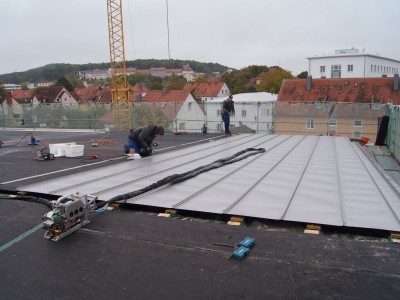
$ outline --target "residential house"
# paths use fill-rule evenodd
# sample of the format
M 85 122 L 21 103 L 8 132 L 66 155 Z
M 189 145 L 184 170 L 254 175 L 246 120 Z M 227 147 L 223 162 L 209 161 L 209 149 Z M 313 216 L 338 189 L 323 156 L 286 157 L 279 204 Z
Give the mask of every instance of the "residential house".
M 37 89 L 34 93 L 32 97 L 32 104 L 35 106 L 43 104 L 48 105 L 60 105 L 66 108 L 78 108 L 78 102 L 64 87 L 60 86 L 52 86 L 50 87 L 42 87 Z
M 230 118 L 230 126 L 233 131 L 243 132 L 243 130 L 249 132 L 272 132 L 273 112 L 278 95 L 265 92 L 256 92 L 254 93 L 245 93 L 232 95 L 235 107 L 235 115 Z M 221 116 L 222 110 L 222 102 L 227 99 L 224 97 L 210 100 L 209 100 L 204 103 L 204 109 L 206 113 L 206 125 L 209 132 L 218 133 L 222 133 L 224 129 Z
M 230 95 L 230 91 L 227 85 L 223 82 L 208 82 L 206 83 L 187 83 L 183 88 L 183 90 L 192 92 L 194 96 L 200 100 L 205 101 L 216 99 L 216 98 L 227 97 Z
M 3 112 L 6 115 L 10 115 L 18 122 L 20 122 L 22 118 L 25 111 L 30 109 L 32 104 L 30 96 L 30 90 L 15 90 L 6 93 L 6 97 L 2 104 Z
M 274 132 L 278 134 L 325 135 L 342 135 L 351 138 L 359 138 L 363 135 L 374 142 L 377 133 L 380 120 L 386 113 L 386 104 L 400 105 L 399 79 L 397 74 L 394 78 L 385 77 L 369 78 L 325 79 L 307 79 L 283 80 L 274 113 Z
M 400 65 L 400 61 L 393 59 L 365 53 L 359 53 L 358 49 L 353 48 L 347 49 L 336 50 L 334 54 L 320 56 L 308 57 L 309 63 L 308 74 L 315 78 L 355 78 L 386 77 L 393 77 L 394 75 L 399 73 Z
M 154 90 L 141 93 L 137 95 L 133 110 L 138 109 L 143 106 L 156 108 L 157 111 L 162 112 L 162 125 L 166 127 L 169 130 L 174 131 L 178 131 L 178 126 L 176 118 L 178 112 L 184 104 L 184 103 L 189 101 L 190 98 L 194 99 L 189 91 L 177 90 L 169 90 L 164 88 L 163 90 Z M 140 118 L 140 120 L 132 120 L 135 126 L 135 122 L 141 124 L 152 122 L 152 120 L 143 120 L 142 116 L 135 116 Z

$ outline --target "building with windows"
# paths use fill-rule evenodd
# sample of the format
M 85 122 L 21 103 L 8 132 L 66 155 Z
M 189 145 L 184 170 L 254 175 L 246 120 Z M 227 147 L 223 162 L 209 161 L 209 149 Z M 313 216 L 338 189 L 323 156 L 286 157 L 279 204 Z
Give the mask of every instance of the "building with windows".
M 314 78 L 359 78 L 382 77 L 393 77 L 394 75 L 399 73 L 400 65 L 400 61 L 393 59 L 382 57 L 378 55 L 373 55 L 364 53 L 360 53 L 358 49 L 353 48 L 349 49 L 336 50 L 335 54 L 320 56 L 308 57 L 309 64 L 308 73 Z
M 321 79 L 298 79 L 284 80 L 281 87 L 274 113 L 274 133 L 279 134 L 322 135 L 340 135 L 355 138 L 367 137 L 374 143 L 377 134 L 381 118 L 386 115 L 387 109 L 386 104 L 400 105 L 399 77 L 397 73 L 393 78 L 381 78 Z
M 272 132 L 272 118 L 273 112 L 277 99 L 277 95 L 265 92 L 258 92 L 254 93 L 242 93 L 233 95 L 233 99 L 235 107 L 235 114 L 230 119 L 231 132 L 249 132 L 247 131 L 266 133 Z M 228 98 L 225 97 L 204 101 L 204 110 L 206 114 L 206 121 L 205 123 L 208 128 L 208 132 L 219 133 L 224 133 L 224 126 L 222 120 L 222 102 Z

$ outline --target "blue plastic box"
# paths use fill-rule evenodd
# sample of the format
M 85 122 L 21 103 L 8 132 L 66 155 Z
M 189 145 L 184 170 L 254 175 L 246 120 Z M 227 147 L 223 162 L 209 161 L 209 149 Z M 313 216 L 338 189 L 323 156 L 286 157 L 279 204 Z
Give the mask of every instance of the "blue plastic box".
M 255 239 L 250 237 L 246 237 L 245 239 L 241 241 L 238 245 L 241 246 L 245 247 L 250 248 L 255 245 Z

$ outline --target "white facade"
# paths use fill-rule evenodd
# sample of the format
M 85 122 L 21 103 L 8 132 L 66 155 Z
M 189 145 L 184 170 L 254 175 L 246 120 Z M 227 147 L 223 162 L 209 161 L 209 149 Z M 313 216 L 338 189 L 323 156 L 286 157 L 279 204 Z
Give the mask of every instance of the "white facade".
M 272 130 L 273 112 L 277 99 L 277 95 L 264 92 L 260 92 L 256 93 L 245 93 L 233 95 L 233 99 L 235 107 L 235 115 L 230 117 L 230 124 L 231 128 L 237 127 L 244 125 L 256 132 L 269 132 Z M 219 133 L 224 132 L 224 128 L 221 115 L 222 107 L 222 102 L 228 98 L 226 96 L 205 102 L 206 121 L 208 132 Z
M 173 132 L 201 132 L 201 128 L 202 128 L 205 122 L 205 112 L 203 108 L 203 104 L 199 104 L 190 93 L 188 97 L 185 101 L 183 105 L 178 112 L 174 121 L 173 128 Z
M 309 57 L 309 66 L 308 73 L 314 78 L 359 78 L 380 77 L 384 76 L 391 77 L 399 73 L 400 65 L 400 61 L 375 55 L 359 53 L 358 49 L 350 49 L 336 50 L 334 55 Z
M 21 85 L 15 84 L 4 84 L 2 85 L 5 90 L 8 91 L 19 90 L 21 89 Z

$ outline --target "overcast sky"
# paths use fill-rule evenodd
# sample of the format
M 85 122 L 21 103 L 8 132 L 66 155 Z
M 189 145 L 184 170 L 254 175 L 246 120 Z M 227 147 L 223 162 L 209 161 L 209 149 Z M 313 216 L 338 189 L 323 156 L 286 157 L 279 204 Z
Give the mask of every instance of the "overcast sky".
M 371 54 L 378 54 L 384 57 L 400 60 L 400 38 L 398 34 L 400 15 L 400 0 L 176 0 L 168 0 L 170 58 L 217 63 L 238 69 L 251 65 L 279 66 L 290 71 L 295 75 L 309 68 L 307 57 L 332 54 L 337 49 L 357 48 Z M 66 63 L 77 64 L 109 62 L 107 7 L 107 0 L 0 0 L 0 74 L 26 70 L 52 63 Z M 122 0 L 123 6 L 126 59 L 168 59 L 167 0 Z

